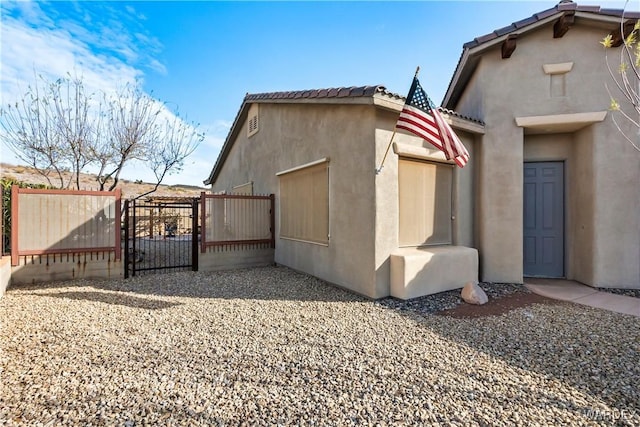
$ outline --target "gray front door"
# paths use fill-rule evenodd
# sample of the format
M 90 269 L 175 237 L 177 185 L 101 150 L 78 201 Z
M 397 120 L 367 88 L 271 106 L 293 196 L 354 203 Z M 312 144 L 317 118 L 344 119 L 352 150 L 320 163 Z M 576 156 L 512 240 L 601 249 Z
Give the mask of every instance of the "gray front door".
M 531 277 L 564 277 L 564 162 L 532 162 L 524 164 L 524 249 L 524 275 Z

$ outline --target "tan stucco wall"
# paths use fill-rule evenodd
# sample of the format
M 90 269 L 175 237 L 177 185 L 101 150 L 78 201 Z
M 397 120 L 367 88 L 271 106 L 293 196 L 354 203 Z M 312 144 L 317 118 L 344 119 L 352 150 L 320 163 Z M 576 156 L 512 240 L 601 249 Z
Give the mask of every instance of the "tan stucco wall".
M 247 139 L 245 122 L 216 182 L 212 187 L 213 191 L 230 191 L 233 186 L 253 180 L 255 193 L 276 193 L 276 239 L 275 262 L 291 267 L 373 298 L 388 295 L 388 290 L 374 287 L 375 171 L 373 151 L 375 122 L 374 107 L 369 105 L 286 104 L 260 104 L 260 130 L 253 136 Z M 312 162 L 323 158 L 329 158 L 329 217 L 330 241 L 329 246 L 279 239 L 279 187 L 276 173 Z
M 565 254 L 568 275 L 585 283 L 596 286 L 640 287 L 640 190 L 640 157 L 619 135 L 608 114 L 603 122 L 591 124 L 580 130 L 572 130 L 568 136 L 556 137 L 557 143 L 525 136 L 525 129 L 516 126 L 515 117 L 524 117 L 606 111 L 610 100 L 603 83 L 609 78 L 605 67 L 603 50 L 599 43 L 608 30 L 589 28 L 577 22 L 563 38 L 553 39 L 552 24 L 518 38 L 516 50 L 510 59 L 501 59 L 499 45 L 484 54 L 465 92 L 455 108 L 460 113 L 478 117 L 486 123 L 485 133 L 477 149 L 478 204 L 477 221 L 482 280 L 499 282 L 519 282 L 523 280 L 522 260 L 523 178 L 522 166 L 524 160 L 566 158 L 569 178 L 567 211 L 569 215 L 566 243 L 572 245 Z M 550 76 L 544 73 L 542 65 L 573 62 L 572 70 L 565 75 L 566 95 L 558 97 L 552 96 Z
M 255 193 L 276 193 L 276 239 L 275 262 L 310 274 L 372 298 L 388 297 L 390 290 L 390 254 L 398 248 L 398 202 L 397 155 L 390 151 L 381 174 L 374 172 L 380 166 L 402 103 L 396 112 L 368 105 L 260 104 L 260 131 L 249 139 L 246 135 L 246 122 L 242 127 L 217 180 L 212 187 L 212 191 L 229 191 L 235 186 L 253 180 Z M 279 193 L 277 172 L 296 167 L 324 158 L 329 158 L 330 241 L 328 246 L 293 241 L 279 238 Z M 474 171 L 473 160 L 463 169 L 456 168 L 454 182 L 459 180 L 461 189 L 453 195 L 457 213 L 454 225 L 454 244 L 473 246 L 473 208 L 474 200 L 472 188 Z M 424 147 L 430 146 L 419 138 L 396 133 L 395 142 Z M 474 136 L 461 131 L 460 136 L 474 158 Z
M 612 139 L 612 135 L 618 136 L 609 118 L 602 126 L 593 126 L 582 133 L 584 137 L 589 132 L 594 141 L 593 148 L 594 197 L 593 204 L 594 213 L 593 224 L 594 231 L 593 252 L 593 281 L 588 284 L 604 287 L 631 287 L 640 288 L 640 154 L 627 143 L 618 138 Z

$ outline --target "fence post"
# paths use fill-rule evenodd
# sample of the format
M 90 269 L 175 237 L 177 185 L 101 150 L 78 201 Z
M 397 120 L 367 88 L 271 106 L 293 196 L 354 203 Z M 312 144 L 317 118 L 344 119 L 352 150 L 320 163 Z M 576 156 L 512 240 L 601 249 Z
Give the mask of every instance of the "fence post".
M 201 219 L 200 223 L 201 253 L 205 253 L 206 227 L 206 193 L 201 191 Z
M 135 277 L 136 269 L 136 261 L 137 255 L 136 251 L 137 235 L 137 231 L 136 226 L 137 228 L 136 213 L 137 209 L 136 208 L 136 199 L 133 199 L 132 203 L 129 208 L 133 210 L 133 227 L 132 250 L 132 259 L 130 259 L 131 264 L 132 268 L 132 276 Z
M 270 217 L 271 238 L 271 248 L 275 248 L 275 194 L 271 193 L 269 197 L 271 202 L 271 207 L 270 212 L 271 218 Z
M 18 247 L 18 235 L 19 219 L 18 221 L 19 187 L 14 184 L 11 188 L 11 262 L 12 266 L 16 266 L 19 264 Z
M 0 201 L 0 210 L 2 213 L 2 218 L 0 222 L 0 233 L 2 241 L 1 242 L 0 253 L 0 257 L 3 257 L 5 253 L 5 233 L 4 229 L 5 223 L 4 204 L 5 192 L 4 186 L 0 185 L 1 200 Z
M 199 257 L 198 244 L 198 213 L 199 215 L 198 206 L 198 199 L 194 198 L 192 202 L 192 271 L 198 271 L 198 261 Z
M 121 211 L 121 189 L 119 188 L 115 190 L 115 215 L 116 225 L 115 229 L 116 233 L 115 238 L 115 260 L 118 261 L 122 259 L 121 253 L 122 249 L 121 244 L 121 228 L 122 224 Z

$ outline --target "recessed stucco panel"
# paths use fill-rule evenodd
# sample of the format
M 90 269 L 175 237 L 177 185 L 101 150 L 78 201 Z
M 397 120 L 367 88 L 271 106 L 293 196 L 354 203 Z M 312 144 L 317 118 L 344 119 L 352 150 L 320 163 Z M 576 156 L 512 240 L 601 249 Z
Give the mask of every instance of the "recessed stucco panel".
M 454 244 L 458 246 L 476 247 L 476 243 L 474 237 L 474 214 L 476 199 L 476 195 L 474 189 L 474 181 L 476 173 L 476 137 L 469 133 L 457 130 L 456 133 L 464 144 L 470 156 L 470 160 L 464 168 L 455 168 L 454 187 L 454 211 L 453 230 Z

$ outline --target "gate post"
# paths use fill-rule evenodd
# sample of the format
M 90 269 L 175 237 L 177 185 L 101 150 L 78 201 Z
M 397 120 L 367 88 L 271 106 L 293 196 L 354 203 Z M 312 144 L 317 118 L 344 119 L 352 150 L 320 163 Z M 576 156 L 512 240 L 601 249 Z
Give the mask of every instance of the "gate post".
M 205 253 L 206 249 L 205 245 L 206 233 L 206 207 L 207 201 L 205 192 L 201 192 L 200 202 L 201 206 L 200 231 L 201 245 L 200 249 L 201 253 Z
M 192 254 L 192 271 L 198 271 L 199 248 L 198 241 L 198 213 L 199 215 L 198 206 L 198 199 L 194 198 L 192 202 L 192 248 L 191 246 Z
M 125 200 L 124 205 L 124 277 L 125 279 L 129 278 L 129 261 L 130 263 L 129 254 L 129 200 Z
M 270 210 L 270 219 L 271 239 L 271 248 L 275 248 L 275 193 L 274 195 L 273 193 L 269 195 L 271 207 Z
M 136 208 L 136 199 L 133 199 L 131 209 L 133 210 L 132 221 L 132 225 L 133 225 L 132 229 L 133 233 L 132 246 L 132 257 L 131 261 L 132 271 L 132 276 L 135 277 L 136 269 L 136 260 L 137 256 L 136 251 L 137 231 L 136 214 L 137 209 Z

